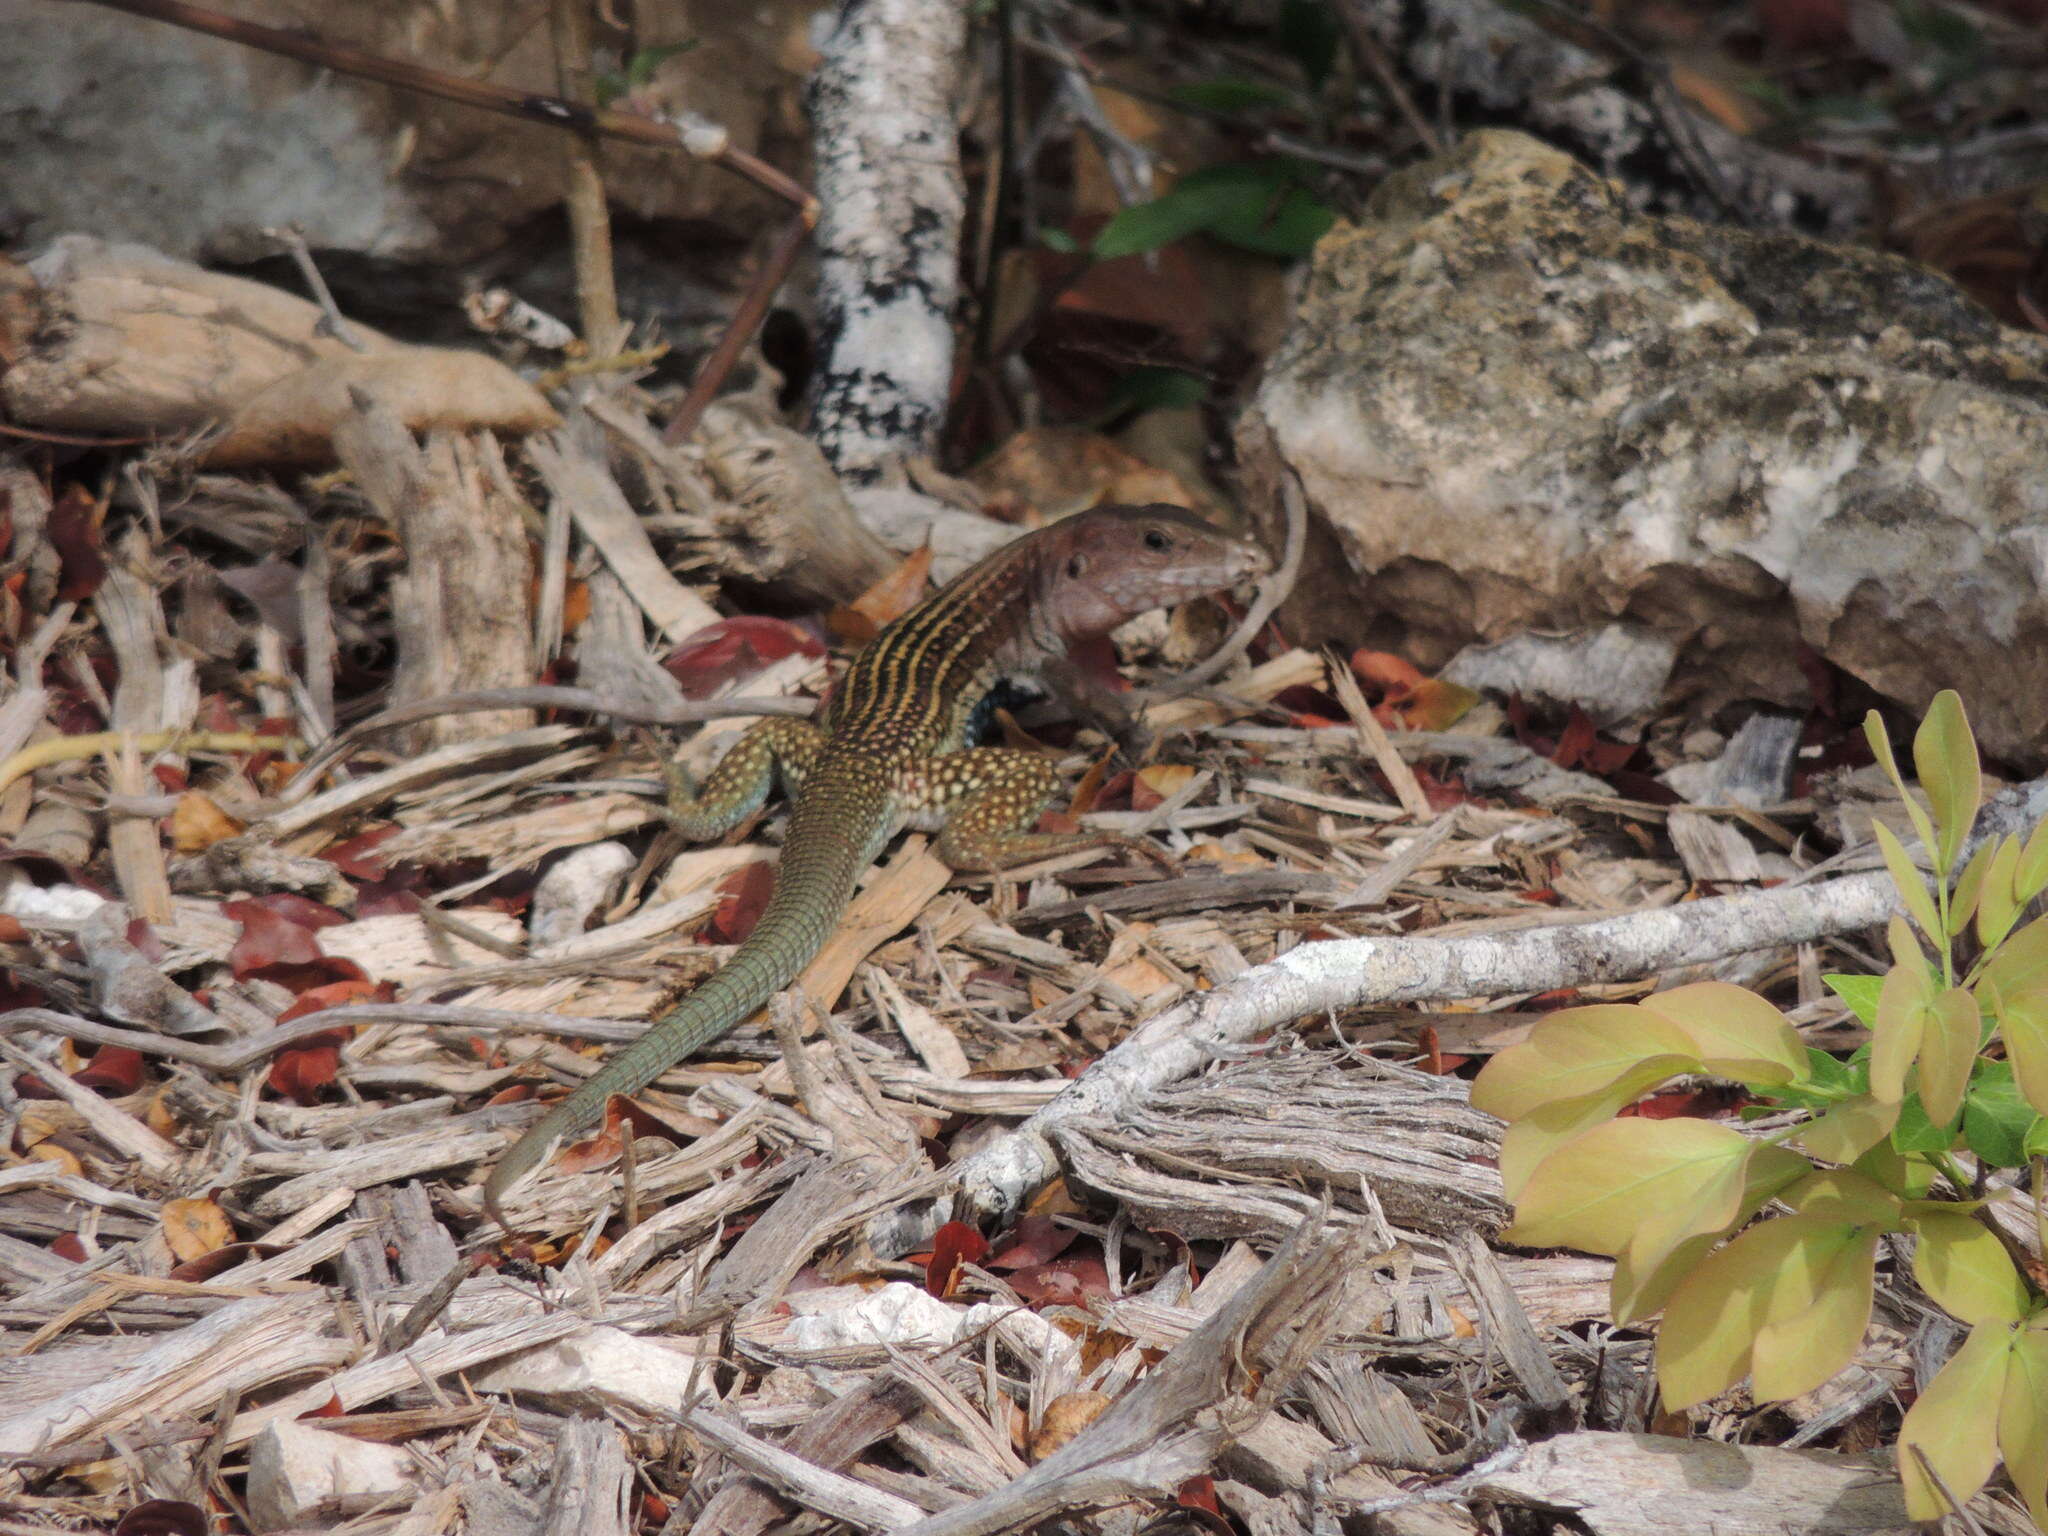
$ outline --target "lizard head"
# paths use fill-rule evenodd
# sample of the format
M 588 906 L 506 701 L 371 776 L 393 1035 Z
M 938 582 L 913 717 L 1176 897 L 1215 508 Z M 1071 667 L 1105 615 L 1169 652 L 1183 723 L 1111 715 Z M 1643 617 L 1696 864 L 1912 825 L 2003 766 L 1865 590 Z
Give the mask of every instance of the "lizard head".
M 1165 504 L 1099 507 L 1063 520 L 1037 536 L 1047 541 L 1041 601 L 1071 639 L 1104 634 L 1143 612 L 1222 590 L 1270 570 L 1269 558 L 1256 545 L 1230 537 L 1183 508 Z

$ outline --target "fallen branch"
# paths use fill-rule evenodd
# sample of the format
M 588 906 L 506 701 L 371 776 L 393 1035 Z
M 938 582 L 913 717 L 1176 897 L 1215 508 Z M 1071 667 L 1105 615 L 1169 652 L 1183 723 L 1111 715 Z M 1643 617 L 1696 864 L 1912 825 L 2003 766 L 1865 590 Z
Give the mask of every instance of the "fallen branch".
M 1888 874 L 1877 872 L 1627 914 L 1589 923 L 1458 938 L 1359 938 L 1306 945 L 1154 1016 L 1016 1129 L 950 1170 L 958 1184 L 952 1196 L 877 1218 L 868 1236 L 878 1254 L 908 1253 L 942 1221 L 957 1217 L 991 1224 L 1007 1220 L 1060 1172 L 1051 1129 L 1080 1118 L 1120 1121 L 1137 1098 L 1202 1069 L 1215 1055 L 1296 1019 L 1356 1007 L 1532 992 L 1641 978 L 1756 950 L 1800 944 L 1879 926 L 1902 905 Z M 1980 814 L 1971 842 L 2024 830 L 2048 815 L 2048 778 L 2003 791 Z

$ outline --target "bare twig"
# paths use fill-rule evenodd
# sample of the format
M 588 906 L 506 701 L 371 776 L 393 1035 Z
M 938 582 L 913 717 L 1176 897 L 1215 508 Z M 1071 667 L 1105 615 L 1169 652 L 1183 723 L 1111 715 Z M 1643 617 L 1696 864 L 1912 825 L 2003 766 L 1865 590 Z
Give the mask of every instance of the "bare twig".
M 342 315 L 312 256 L 301 229 L 296 224 L 274 228 L 265 228 L 264 233 L 279 243 L 298 268 L 311 296 L 320 309 L 322 318 L 315 325 L 316 334 L 326 335 L 360 354 L 369 349 Z
M 798 208 L 808 224 L 816 220 L 816 200 L 788 175 L 724 141 L 722 134 L 700 121 L 669 123 L 632 113 L 590 107 L 554 96 L 495 85 L 396 60 L 299 32 L 262 26 L 178 0 L 88 0 L 94 4 L 197 31 L 351 75 L 492 112 L 661 149 L 680 150 L 720 165 Z
M 1209 658 L 1180 675 L 1143 691 L 1139 696 L 1148 700 L 1168 698 L 1191 692 L 1213 679 L 1248 646 L 1291 593 L 1300 571 L 1306 541 L 1307 509 L 1298 476 L 1288 468 L 1282 482 L 1283 505 L 1286 513 L 1286 542 L 1279 568 L 1261 585 L 1257 598 L 1229 637 Z
M 595 353 L 613 352 L 621 340 L 608 211 L 595 134 L 574 133 L 564 136 L 565 200 L 571 229 L 581 329 L 584 342 Z M 560 92 L 564 99 L 584 106 L 593 96 L 592 43 L 587 0 L 549 0 L 550 30 Z

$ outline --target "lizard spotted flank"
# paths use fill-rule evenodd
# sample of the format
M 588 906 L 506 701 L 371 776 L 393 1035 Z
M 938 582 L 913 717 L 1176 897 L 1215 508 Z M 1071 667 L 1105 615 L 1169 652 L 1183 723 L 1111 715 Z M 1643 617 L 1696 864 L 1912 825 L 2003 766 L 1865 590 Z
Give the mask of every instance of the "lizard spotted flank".
M 883 630 L 855 659 L 828 703 L 822 724 L 777 717 L 755 725 L 715 768 L 700 795 L 670 812 L 680 830 L 697 841 L 718 837 L 763 805 L 777 768 L 794 802 L 773 894 L 757 925 L 729 962 L 553 1108 L 506 1153 L 483 1185 L 486 1206 L 503 1227 L 502 1196 L 557 1141 L 596 1122 L 611 1094 L 634 1094 L 665 1070 L 737 1027 L 801 972 L 837 925 L 861 874 L 900 826 L 939 830 L 935 853 L 955 869 L 987 871 L 1077 848 L 1127 842 L 1114 834 L 1049 834 L 1028 830 L 1059 788 L 1051 764 L 1031 752 L 969 745 L 992 689 L 1004 679 L 1039 683 L 1066 698 L 1082 717 L 1121 736 L 1128 723 L 1113 693 L 1084 677 L 1066 658 L 1073 642 L 1100 636 L 1142 612 L 1227 588 L 1268 568 L 1264 554 L 1175 507 L 1105 507 L 1074 516 L 1005 545 Z

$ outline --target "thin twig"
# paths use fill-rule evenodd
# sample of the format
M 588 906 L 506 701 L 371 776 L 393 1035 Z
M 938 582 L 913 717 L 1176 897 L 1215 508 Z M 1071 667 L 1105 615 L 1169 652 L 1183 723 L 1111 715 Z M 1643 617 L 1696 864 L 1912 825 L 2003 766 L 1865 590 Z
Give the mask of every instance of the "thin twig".
M 608 212 L 595 135 L 576 133 L 564 137 L 564 156 L 567 185 L 564 198 L 570 222 L 582 338 L 591 351 L 608 354 L 618 346 L 622 328 L 618 309 Z M 580 105 L 588 104 L 593 96 L 592 45 L 587 0 L 550 0 L 550 35 L 555 57 L 558 88 L 564 98 Z
M 672 445 L 685 441 L 766 318 L 775 297 L 790 272 L 809 232 L 809 224 L 800 219 L 791 222 L 771 249 L 719 341 L 702 366 L 687 395 L 662 434 L 664 442 Z
M 1234 631 L 1214 653 L 1191 669 L 1166 682 L 1142 690 L 1139 696 L 1148 701 L 1174 697 L 1197 689 L 1221 673 L 1248 646 L 1291 593 L 1300 573 L 1306 539 L 1307 509 L 1298 477 L 1290 468 L 1282 481 L 1282 496 L 1286 517 L 1286 542 L 1280 566 L 1260 588 L 1259 594 Z
M 295 263 L 322 315 L 315 327 L 315 333 L 328 336 L 358 353 L 366 353 L 369 349 L 342 315 L 312 256 L 302 230 L 295 224 L 279 227 L 266 227 L 263 232 L 278 242 Z
M 724 141 L 722 135 L 701 120 L 670 123 L 634 113 L 585 106 L 554 96 L 468 79 L 294 31 L 263 26 L 178 0 L 87 0 L 98 5 L 226 39 L 333 70 L 504 115 L 657 148 L 682 151 L 717 164 L 794 205 L 808 227 L 816 222 L 816 200 L 789 175 Z
M 309 758 L 278 800 L 287 805 L 307 797 L 330 766 L 376 733 L 444 715 L 510 709 L 560 709 L 600 714 L 625 722 L 664 725 L 696 723 L 733 716 L 758 715 L 810 716 L 816 706 L 812 700 L 774 697 L 738 697 L 657 705 L 611 698 L 594 690 L 560 685 L 533 685 L 445 694 L 389 708 L 338 733 Z
M 1337 8 L 1340 20 L 1345 29 L 1355 60 L 1370 72 L 1423 146 L 1432 156 L 1442 152 L 1442 140 L 1417 106 L 1371 28 L 1361 0 L 1344 0 Z

